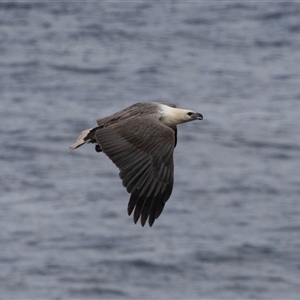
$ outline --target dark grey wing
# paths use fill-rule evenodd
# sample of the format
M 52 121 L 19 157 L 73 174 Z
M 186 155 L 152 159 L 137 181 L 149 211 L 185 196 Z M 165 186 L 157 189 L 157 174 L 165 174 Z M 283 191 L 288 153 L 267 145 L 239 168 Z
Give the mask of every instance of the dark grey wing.
M 159 102 L 162 104 L 175 108 L 177 107 L 175 104 L 166 102 Z
M 156 218 L 158 218 L 171 194 L 173 186 L 173 175 L 174 171 L 173 154 L 175 139 L 173 130 L 154 119 L 149 117 L 128 119 L 97 130 L 95 136 L 103 151 L 114 163 L 120 170 L 119 174 L 124 186 L 131 195 L 128 205 L 128 212 L 129 216 L 134 210 L 134 222 L 136 223 L 141 215 L 141 224 L 144 225 L 148 218 L 150 227 L 154 222 Z
M 124 121 L 126 119 L 132 118 L 133 116 L 138 117 L 145 113 L 149 115 L 149 114 L 153 114 L 156 113 L 157 109 L 157 104 L 153 103 L 144 102 L 140 103 L 136 103 L 118 112 L 104 118 L 96 120 L 99 127 L 104 127 L 109 126 L 120 121 Z M 170 105 L 174 108 L 173 104 Z
M 174 149 L 176 147 L 177 143 L 177 126 L 172 126 L 171 128 L 173 129 L 174 133 L 175 140 L 174 141 Z

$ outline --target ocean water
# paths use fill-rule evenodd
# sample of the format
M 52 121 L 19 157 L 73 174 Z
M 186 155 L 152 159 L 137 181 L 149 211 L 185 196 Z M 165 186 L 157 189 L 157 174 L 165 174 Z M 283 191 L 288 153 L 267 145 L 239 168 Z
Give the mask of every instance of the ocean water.
M 3 299 L 253 299 L 296 299 L 300 294 L 300 67 L 300 4 L 296 2 L 220 1 L 145 1 L 22 2 L 1 1 L 0 6 L 0 188 L 0 294 Z M 103 153 L 96 153 L 91 144 L 72 151 L 68 149 L 81 130 L 95 126 L 95 119 L 108 115 L 134 103 L 146 101 L 174 102 L 180 107 L 202 112 L 204 120 L 178 126 L 178 144 L 175 150 L 175 181 L 173 193 L 160 217 L 152 228 L 135 225 L 126 212 L 129 195 L 122 186 L 117 169 Z

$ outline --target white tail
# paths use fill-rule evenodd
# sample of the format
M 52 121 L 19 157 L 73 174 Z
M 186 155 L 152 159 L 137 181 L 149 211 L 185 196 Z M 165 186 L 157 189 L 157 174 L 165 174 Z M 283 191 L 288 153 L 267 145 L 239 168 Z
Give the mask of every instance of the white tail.
M 73 150 L 90 141 L 89 139 L 85 140 L 85 139 L 93 128 L 89 128 L 91 129 L 87 129 L 83 131 L 82 131 L 77 139 L 74 144 L 73 144 L 69 147 L 72 151 Z

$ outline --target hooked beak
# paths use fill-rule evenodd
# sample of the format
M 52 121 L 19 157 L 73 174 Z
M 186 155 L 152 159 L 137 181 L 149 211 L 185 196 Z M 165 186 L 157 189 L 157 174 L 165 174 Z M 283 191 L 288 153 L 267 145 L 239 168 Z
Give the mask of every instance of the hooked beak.
M 193 117 L 195 120 L 202 120 L 203 119 L 203 115 L 200 113 L 195 113 Z

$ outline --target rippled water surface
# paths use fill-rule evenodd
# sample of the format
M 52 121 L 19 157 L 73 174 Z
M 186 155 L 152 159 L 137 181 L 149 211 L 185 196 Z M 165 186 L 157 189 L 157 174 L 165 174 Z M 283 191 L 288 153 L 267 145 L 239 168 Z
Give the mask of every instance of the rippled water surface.
M 1 164 L 0 175 L 0 295 L 6 299 L 139 299 L 143 298 L 164 299 L 212 298 L 227 299 L 284 299 L 299 298 L 300 292 L 300 117 L 300 4 L 296 2 L 247 2 L 243 1 L 201 2 L 170 1 L 158 2 L 147 0 L 131 2 L 0 2 L 0 160 Z M 126 212 L 128 196 L 118 177 L 118 169 L 102 154 L 96 153 L 93 146 L 88 145 L 72 152 L 68 149 L 82 129 L 94 127 L 96 120 L 134 103 L 146 101 L 174 102 L 180 107 L 196 110 L 204 114 L 204 120 L 178 126 L 178 144 L 175 150 L 175 183 L 173 193 L 162 214 L 152 228 L 135 225 Z

